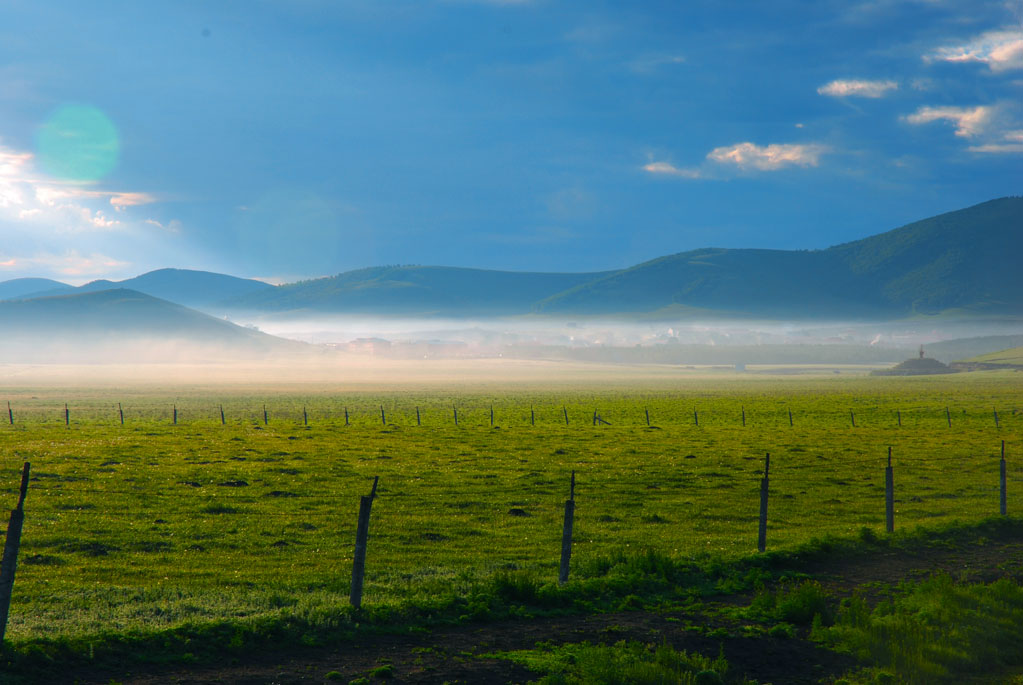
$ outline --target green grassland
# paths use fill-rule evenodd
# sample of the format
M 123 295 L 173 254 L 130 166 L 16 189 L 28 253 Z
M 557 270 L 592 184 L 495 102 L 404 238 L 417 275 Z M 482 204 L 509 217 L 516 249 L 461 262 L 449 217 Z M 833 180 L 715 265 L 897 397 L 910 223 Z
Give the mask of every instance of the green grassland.
M 1023 347 L 1017 347 L 974 357 L 971 361 L 995 364 L 1007 364 L 1019 366 L 1023 366 Z
M 0 509 L 15 506 L 22 462 L 32 462 L 32 477 L 8 636 L 16 647 L 46 637 L 84 641 L 108 634 L 148 633 L 186 624 L 249 623 L 295 615 L 326 623 L 347 604 L 358 501 L 381 478 L 372 513 L 364 605 L 371 607 L 430 607 L 452 593 L 467 595 L 494 574 L 523 573 L 547 582 L 556 580 L 563 510 L 572 470 L 577 478 L 573 579 L 609 555 L 650 550 L 678 559 L 737 559 L 755 553 L 759 486 L 765 453 L 771 453 L 769 549 L 786 549 L 825 535 L 856 536 L 863 527 L 884 531 L 884 469 L 889 445 L 894 451 L 897 529 L 977 520 L 998 512 L 998 453 L 1004 439 L 1008 455 L 1009 512 L 1018 511 L 1023 472 L 1023 390 L 1015 373 L 995 372 L 925 378 L 697 379 L 639 389 L 628 384 L 583 386 L 561 390 L 439 387 L 333 394 L 328 387 L 191 386 L 125 389 L 8 387 L 16 423 L 0 426 Z M 125 426 L 119 425 L 117 402 L 124 404 Z M 64 426 L 64 401 L 70 406 L 70 426 Z M 593 425 L 594 411 L 610 424 Z

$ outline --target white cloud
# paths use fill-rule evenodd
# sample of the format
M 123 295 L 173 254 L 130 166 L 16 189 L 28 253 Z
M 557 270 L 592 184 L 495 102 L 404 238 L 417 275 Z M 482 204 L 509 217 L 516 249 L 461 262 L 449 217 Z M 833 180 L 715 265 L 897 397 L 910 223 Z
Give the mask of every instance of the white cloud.
M 818 94 L 836 97 L 848 97 L 853 96 L 857 97 L 876 98 L 882 97 L 889 91 L 898 90 L 898 84 L 894 81 L 888 80 L 880 81 L 858 80 L 835 80 L 821 86 L 817 90 Z
M 110 190 L 98 185 L 67 182 L 52 178 L 36 169 L 32 153 L 8 148 L 0 144 L 0 276 L 10 278 L 21 276 L 47 276 L 81 282 L 101 277 L 124 277 L 126 270 L 158 258 L 162 261 L 182 250 L 179 222 L 171 221 L 158 233 L 145 224 L 143 218 L 133 216 L 139 206 L 157 202 L 158 198 L 149 193 L 119 189 Z
M 150 194 L 138 192 L 115 192 L 109 194 L 109 200 L 110 204 L 120 211 L 129 206 L 139 206 L 156 202 L 156 198 Z
M 123 225 L 121 221 L 107 217 L 102 209 L 95 207 L 97 202 L 107 203 L 121 213 L 128 207 L 143 205 L 158 201 L 153 195 L 141 192 L 103 190 L 92 186 L 60 181 L 38 173 L 33 166 L 34 157 L 31 153 L 15 151 L 0 146 L 0 218 L 17 223 L 28 222 L 62 231 L 88 231 L 117 229 Z
M 693 169 L 679 168 L 667 162 L 651 162 L 643 167 L 644 171 L 654 174 L 674 176 L 693 179 L 702 177 L 701 171 L 697 169 Z
M 918 109 L 916 113 L 903 117 L 904 121 L 911 124 L 920 125 L 942 120 L 952 122 L 956 128 L 955 135 L 962 137 L 975 137 L 982 133 L 991 120 L 993 113 L 993 108 L 989 106 L 963 107 L 945 106 L 936 107 L 924 106 Z
M 987 64 L 991 71 L 998 72 L 1016 69 L 1023 69 L 1023 29 L 1013 28 L 983 33 L 964 44 L 941 47 L 924 58 L 930 61 L 934 60 L 949 62 L 977 62 Z
M 165 225 L 157 220 L 148 217 L 143 223 L 154 226 L 164 231 L 172 233 L 180 233 L 182 225 L 180 221 L 176 219 L 172 220 Z
M 707 154 L 707 159 L 722 164 L 730 164 L 742 169 L 754 169 L 764 171 L 773 171 L 789 166 L 817 166 L 821 155 L 828 151 L 828 147 L 817 144 L 772 144 L 762 147 L 749 141 L 728 146 L 716 148 Z
M 822 144 L 770 144 L 762 147 L 751 142 L 743 142 L 732 145 L 715 148 L 706 155 L 704 163 L 699 167 L 678 167 L 669 162 L 661 161 L 650 161 L 641 168 L 649 174 L 689 179 L 712 179 L 721 177 L 721 168 L 730 166 L 743 171 L 775 171 L 791 166 L 799 166 L 806 167 L 817 166 L 821 155 L 831 150 Z
M 969 147 L 970 151 L 982 153 L 1008 154 L 1017 153 L 1023 153 L 1023 130 L 1011 130 L 1003 133 L 1001 137 L 985 144 Z
M 63 253 L 38 253 L 30 257 L 11 257 L 0 254 L 0 269 L 19 272 L 44 271 L 52 274 L 75 279 L 80 279 L 106 275 L 112 271 L 126 267 L 130 264 L 105 255 L 95 253 L 84 255 L 74 249 Z

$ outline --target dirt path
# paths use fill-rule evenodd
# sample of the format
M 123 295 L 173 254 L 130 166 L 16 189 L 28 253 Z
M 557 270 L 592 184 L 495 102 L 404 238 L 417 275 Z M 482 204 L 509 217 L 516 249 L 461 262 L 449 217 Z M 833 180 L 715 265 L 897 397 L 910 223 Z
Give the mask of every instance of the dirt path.
M 683 612 L 651 613 L 639 611 L 596 615 L 504 621 L 454 627 L 416 636 L 373 636 L 334 646 L 265 654 L 247 659 L 245 663 L 225 662 L 194 668 L 139 672 L 75 673 L 66 683 L 108 685 L 112 680 L 128 685 L 239 683 L 249 685 L 350 682 L 380 667 L 391 666 L 386 682 L 424 684 L 458 683 L 479 684 L 525 683 L 537 675 L 509 661 L 475 656 L 496 651 L 531 649 L 538 642 L 566 643 L 573 642 L 613 643 L 623 639 L 657 643 L 665 641 L 677 649 L 696 650 L 714 657 L 722 646 L 733 671 L 766 683 L 810 684 L 838 675 L 854 665 L 849 658 L 824 650 L 805 640 L 761 637 L 712 638 L 680 627 L 689 624 L 729 628 L 738 635 L 741 622 L 710 613 Z M 1023 581 L 1023 541 L 977 543 L 952 549 L 928 548 L 910 552 L 897 549 L 842 563 L 819 562 L 802 567 L 838 595 L 845 595 L 868 583 L 894 584 L 909 579 L 919 579 L 940 570 L 970 581 L 988 581 L 1007 576 Z M 712 604 L 733 605 L 747 603 L 749 596 L 716 597 Z M 370 682 L 384 682 L 382 678 L 370 678 Z

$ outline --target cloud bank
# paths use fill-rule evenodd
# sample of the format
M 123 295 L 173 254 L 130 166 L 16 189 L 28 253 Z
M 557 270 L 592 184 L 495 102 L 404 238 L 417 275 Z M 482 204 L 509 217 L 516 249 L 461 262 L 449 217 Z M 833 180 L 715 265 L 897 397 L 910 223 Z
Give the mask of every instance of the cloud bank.
M 835 80 L 821 86 L 817 90 L 818 94 L 834 97 L 852 97 L 881 98 L 890 91 L 898 90 L 897 82 L 889 80 L 880 81 L 858 80 Z
M 986 32 L 962 44 L 943 47 L 924 57 L 929 61 L 960 62 L 973 62 L 986 64 L 993 73 L 1023 68 L 1023 29 L 1013 28 Z

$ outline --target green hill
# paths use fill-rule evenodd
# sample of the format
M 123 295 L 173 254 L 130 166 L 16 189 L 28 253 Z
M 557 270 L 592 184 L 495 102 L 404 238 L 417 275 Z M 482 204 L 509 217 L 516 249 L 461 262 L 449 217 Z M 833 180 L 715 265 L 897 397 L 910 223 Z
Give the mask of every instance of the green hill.
M 927 219 L 869 238 L 817 251 L 706 249 L 662 257 L 581 285 L 541 301 L 535 309 L 542 312 L 607 314 L 655 310 L 684 306 L 757 316 L 876 317 L 890 318 L 947 312 L 1023 314 L 1023 271 L 1017 263 L 1023 248 L 1023 198 L 1011 196 Z
M 603 277 L 603 273 L 531 273 L 430 266 L 393 266 L 370 268 L 347 272 L 331 277 L 290 284 L 231 300 L 227 303 L 236 308 L 269 311 L 303 310 L 319 312 L 347 312 L 435 316 L 439 315 L 466 316 L 519 314 L 528 312 L 535 302 L 584 282 Z
M 50 279 L 42 278 L 19 278 L 0 282 L 0 300 L 17 299 L 46 290 L 50 290 L 73 287 L 61 282 Z
M 228 356 L 247 356 L 279 352 L 299 351 L 307 348 L 304 344 L 281 339 L 192 310 L 183 306 L 126 289 L 112 289 L 91 293 L 0 302 L 0 330 L 4 331 L 4 361 L 19 361 L 27 359 L 56 362 L 98 356 L 115 361 L 123 354 L 135 358 L 148 349 L 174 349 L 176 354 L 183 351 L 214 352 Z
M 1002 364 L 1018 366 L 1023 366 L 1023 346 L 1013 348 L 978 356 L 966 361 L 990 364 Z
M 121 281 L 97 280 L 78 287 L 69 286 L 53 281 L 58 287 L 38 288 L 34 292 L 22 294 L 29 297 L 44 297 L 88 293 L 121 288 L 135 291 L 189 307 L 215 307 L 222 301 L 256 293 L 274 290 L 274 286 L 260 281 L 211 272 L 182 269 L 165 268 L 149 272 L 133 278 Z

